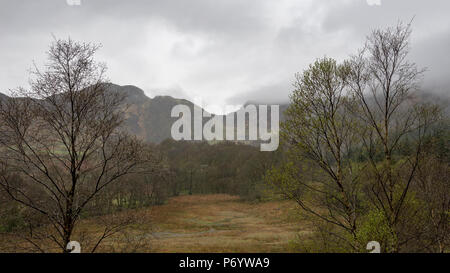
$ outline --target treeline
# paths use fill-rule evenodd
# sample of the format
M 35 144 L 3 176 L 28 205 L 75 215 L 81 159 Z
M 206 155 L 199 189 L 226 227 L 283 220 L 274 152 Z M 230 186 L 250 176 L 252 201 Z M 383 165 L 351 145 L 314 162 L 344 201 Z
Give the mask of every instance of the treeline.
M 89 217 L 109 214 L 128 209 L 134 209 L 164 204 L 171 196 L 195 194 L 211 194 L 220 193 L 240 196 L 245 201 L 259 201 L 264 198 L 268 188 L 264 180 L 265 174 L 276 161 L 279 156 L 275 153 L 261 153 L 258 147 L 243 144 L 228 142 L 221 142 L 214 144 L 203 142 L 179 141 L 167 140 L 158 145 L 149 145 L 153 154 L 158 154 L 162 163 L 156 168 L 149 167 L 142 171 L 125 176 L 95 196 L 84 211 L 81 217 Z M 26 228 L 29 214 L 32 210 L 27 209 L 19 203 L 15 202 L 9 198 L 4 191 L 0 191 L 0 204 L 2 208 L 0 218 L 0 231 L 12 231 Z M 37 221 L 45 221 L 45 216 Z
M 222 193 L 238 195 L 247 200 L 261 200 L 263 197 L 265 172 L 276 162 L 277 158 L 276 153 L 261 153 L 258 148 L 253 146 L 228 142 L 224 142 L 211 145 L 205 142 L 177 142 L 168 140 L 160 144 L 160 149 L 166 153 L 169 161 L 171 173 L 175 183 L 171 193 L 174 195 L 185 194 L 199 194 Z
M 279 153 L 261 153 L 257 147 L 243 144 L 228 142 L 221 142 L 213 144 L 201 141 L 176 141 L 168 139 L 157 145 L 153 146 L 153 152 L 160 154 L 164 163 L 159 169 L 131 175 L 125 177 L 107 189 L 91 203 L 92 213 L 109 213 L 120 210 L 138 208 L 165 204 L 170 197 L 182 195 L 203 194 L 227 194 L 240 196 L 243 201 L 260 201 L 270 194 L 265 179 L 266 172 L 282 157 Z

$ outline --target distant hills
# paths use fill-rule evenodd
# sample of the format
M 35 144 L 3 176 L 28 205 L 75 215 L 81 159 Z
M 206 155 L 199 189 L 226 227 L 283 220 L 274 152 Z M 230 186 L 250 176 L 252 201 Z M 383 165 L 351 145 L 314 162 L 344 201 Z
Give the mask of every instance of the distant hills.
M 114 84 L 109 84 L 109 92 L 116 92 L 124 94 L 127 97 L 123 106 L 126 114 L 125 118 L 124 129 L 130 133 L 135 135 L 146 142 L 159 143 L 166 139 L 171 138 L 171 128 L 175 121 L 179 119 L 178 117 L 172 118 L 171 113 L 173 107 L 180 104 L 188 106 L 193 116 L 195 104 L 185 99 L 179 99 L 168 96 L 157 96 L 153 98 L 147 97 L 142 89 L 135 86 L 129 85 L 122 86 Z M 0 92 L 0 101 L 9 97 Z M 243 110 L 241 109 L 236 112 L 227 115 L 235 115 L 235 123 L 237 122 L 236 113 Z M 287 108 L 287 105 L 280 107 L 280 112 Z M 203 118 L 204 125 L 210 118 Z M 284 119 L 281 113 L 280 114 L 280 120 Z M 192 126 L 191 131 L 194 132 L 192 120 Z M 247 121 L 246 127 L 249 125 Z
M 193 114 L 194 110 L 194 103 L 184 99 L 179 99 L 168 96 L 157 96 L 153 98 L 147 97 L 144 91 L 136 86 L 128 85 L 122 86 L 114 84 L 110 84 L 111 91 L 119 92 L 126 95 L 126 99 L 124 107 L 126 107 L 126 121 L 124 125 L 126 131 L 137 136 L 144 141 L 155 143 L 159 143 L 166 139 L 171 138 L 171 128 L 173 124 L 179 118 L 171 118 L 171 112 L 173 107 L 180 104 L 188 106 Z M 449 94 L 439 95 L 428 93 L 417 98 L 420 100 L 436 103 L 443 106 L 448 109 L 450 98 Z M 280 122 L 285 120 L 284 111 L 288 108 L 288 104 L 280 105 Z M 235 116 L 235 123 L 237 114 L 242 108 L 237 111 L 229 114 Z M 0 93 L 0 101 L 8 97 Z M 203 118 L 204 125 L 210 118 Z M 250 103 L 257 105 L 257 102 Z M 268 115 L 270 118 L 270 110 Z M 247 122 L 246 127 L 249 126 Z
M 168 96 L 159 96 L 152 98 L 147 97 L 144 92 L 144 91 L 134 86 L 121 86 L 112 84 L 110 88 L 127 95 L 126 104 L 126 117 L 125 127 L 128 132 L 137 136 L 143 140 L 155 143 L 159 143 L 171 136 L 171 130 L 172 124 L 179 118 L 171 118 L 171 111 L 175 105 L 182 104 L 186 105 L 192 110 L 194 108 L 194 104 L 188 100 L 178 99 Z
M 150 98 L 146 96 L 143 90 L 131 85 L 122 86 L 111 84 L 111 88 L 117 92 L 125 93 L 127 96 L 126 103 L 127 105 L 125 126 L 128 131 L 146 141 L 155 143 L 159 143 L 166 139 L 171 137 L 171 128 L 173 124 L 179 118 L 172 118 L 171 115 L 172 108 L 177 105 L 182 104 L 189 107 L 193 116 L 195 104 L 185 99 L 179 99 L 168 96 L 157 96 L 153 98 Z M 283 120 L 284 116 L 282 113 L 287 107 L 287 105 L 280 105 L 280 120 Z M 236 112 L 227 115 L 235 115 L 235 123 L 237 119 L 236 113 L 243 110 L 241 109 Z M 203 124 L 204 124 L 211 118 L 203 118 Z M 269 110 L 268 117 L 270 114 Z

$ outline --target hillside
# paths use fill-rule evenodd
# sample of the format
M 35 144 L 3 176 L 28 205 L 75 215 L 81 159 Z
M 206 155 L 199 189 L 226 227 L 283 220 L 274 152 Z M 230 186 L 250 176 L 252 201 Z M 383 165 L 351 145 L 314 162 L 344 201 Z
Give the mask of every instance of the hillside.
M 170 96 L 157 96 L 153 98 L 150 98 L 146 96 L 143 90 L 131 85 L 122 86 L 111 84 L 111 89 L 117 92 L 121 92 L 127 95 L 126 103 L 127 107 L 126 114 L 127 112 L 125 127 L 131 133 L 138 136 L 143 140 L 155 143 L 159 143 L 166 139 L 171 137 L 171 130 L 172 124 L 179 118 L 171 118 L 171 111 L 174 106 L 180 104 L 187 105 L 191 110 L 191 114 L 193 115 L 194 104 L 187 100 L 174 98 Z M 280 105 L 280 122 L 284 119 L 283 113 L 287 107 L 287 105 Z M 227 115 L 235 115 L 235 123 L 237 119 L 236 116 L 239 111 L 243 111 L 242 108 L 237 111 Z M 211 118 L 203 118 L 203 124 L 204 124 Z M 246 127 L 249 126 L 247 122 Z M 270 110 L 268 114 L 270 116 Z
M 178 118 L 171 118 L 171 111 L 174 106 L 180 104 L 187 105 L 191 110 L 191 114 L 193 114 L 194 104 L 187 100 L 174 98 L 170 96 L 157 96 L 153 98 L 146 96 L 144 91 L 136 86 L 130 85 L 121 86 L 114 84 L 110 84 L 110 91 L 124 93 L 126 96 L 126 117 L 125 128 L 129 133 L 133 134 L 146 141 L 154 143 L 159 143 L 171 137 L 171 129 L 172 125 Z M 449 94 L 438 94 L 427 92 L 427 93 L 417 96 L 417 100 L 433 103 L 440 105 L 448 111 L 448 107 L 450 99 Z M 285 120 L 284 112 L 287 108 L 289 104 L 280 105 L 280 122 Z M 235 115 L 235 124 L 237 112 L 243 111 L 242 108 L 237 111 L 227 115 Z M 0 92 L 0 101 L 8 97 Z M 253 104 L 258 105 L 258 101 L 253 101 L 245 104 L 246 105 Z M 205 117 L 203 121 L 203 125 L 210 119 Z M 271 114 L 269 110 L 268 116 Z M 249 127 L 247 122 L 246 127 Z

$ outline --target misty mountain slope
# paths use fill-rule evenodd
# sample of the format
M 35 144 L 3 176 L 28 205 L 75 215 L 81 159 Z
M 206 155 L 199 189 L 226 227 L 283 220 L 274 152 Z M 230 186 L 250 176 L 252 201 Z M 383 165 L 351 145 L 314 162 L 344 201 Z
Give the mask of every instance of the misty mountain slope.
M 172 118 L 171 111 L 174 106 L 181 104 L 190 107 L 192 119 L 193 118 L 194 108 L 194 104 L 188 100 L 182 99 L 177 99 L 170 96 L 157 96 L 153 98 L 147 97 L 143 90 L 131 85 L 122 86 L 110 84 L 111 91 L 126 94 L 126 121 L 124 125 L 127 131 L 132 134 L 136 135 L 143 140 L 155 143 L 159 143 L 166 139 L 171 137 L 171 127 L 178 117 Z M 287 105 L 280 105 L 280 121 L 284 121 L 284 117 L 281 113 L 287 108 Z M 227 115 L 235 115 L 235 125 L 237 121 L 236 114 L 244 109 L 242 108 L 237 111 Z M 204 124 L 211 118 L 203 118 L 202 122 Z M 192 121 L 192 133 L 193 131 L 193 119 Z M 248 120 L 245 127 L 248 128 Z M 228 127 L 224 124 L 224 130 Z M 267 114 L 270 116 L 270 109 Z M 224 122 L 227 119 L 223 116 Z M 269 125 L 270 127 L 270 118 Z
M 170 137 L 172 124 L 179 118 L 171 118 L 171 111 L 173 107 L 179 104 L 187 105 L 192 110 L 195 104 L 183 99 L 178 99 L 168 96 L 157 96 L 154 98 L 150 98 L 146 96 L 143 90 L 131 85 L 122 86 L 111 84 L 111 89 L 117 92 L 124 93 L 126 97 L 125 105 L 126 109 L 125 123 L 124 126 L 129 133 L 136 135 L 143 140 L 155 143 L 158 143 Z
M 194 111 L 194 104 L 188 100 L 182 99 L 177 99 L 170 96 L 157 96 L 153 98 L 147 97 L 142 89 L 131 85 L 120 86 L 115 84 L 109 84 L 109 91 L 123 93 L 126 97 L 125 103 L 126 111 L 124 129 L 131 134 L 138 136 L 141 139 L 148 142 L 159 143 L 171 137 L 171 128 L 175 121 L 179 119 L 178 117 L 172 118 L 171 113 L 173 107 L 180 104 L 190 107 L 192 118 Z M 450 97 L 448 94 L 438 94 L 426 93 L 416 97 L 416 100 L 433 103 L 441 105 L 448 114 L 448 108 Z M 287 108 L 289 104 L 283 104 L 279 106 L 280 112 L 279 119 L 281 124 L 285 119 L 284 112 Z M 236 130 L 237 118 L 237 113 L 242 112 L 243 108 L 227 115 L 235 115 L 235 124 L 233 129 Z M 252 102 L 244 104 L 244 107 L 250 104 L 256 104 L 256 109 L 260 109 L 257 102 Z M 8 97 L 7 95 L 0 93 L 0 102 Z M 245 128 L 248 128 L 249 122 L 246 118 Z M 210 118 L 203 118 L 204 125 Z M 224 123 L 224 130 L 230 128 Z M 270 107 L 268 110 L 268 117 L 270 117 Z M 267 126 L 270 128 L 270 118 Z M 193 119 L 191 129 L 193 134 Z M 246 137 L 249 135 L 246 131 Z M 224 116 L 224 122 L 226 121 Z
M 153 98 L 147 97 L 144 91 L 136 86 L 128 85 L 122 86 L 110 83 L 108 86 L 108 92 L 117 92 L 123 94 L 126 98 L 123 106 L 125 109 L 125 121 L 123 125 L 125 130 L 131 134 L 138 136 L 141 139 L 148 142 L 159 143 L 171 137 L 171 130 L 172 126 L 180 117 L 171 118 L 171 110 L 177 105 L 184 105 L 188 106 L 191 112 L 191 139 L 193 139 L 194 128 L 194 104 L 187 100 L 174 98 L 170 96 L 157 96 Z M 203 125 L 216 115 L 212 115 L 212 117 L 205 117 L 201 120 Z M 237 113 L 243 110 L 242 108 L 235 112 L 227 115 L 235 115 L 235 125 L 237 122 Z M 0 101 L 7 99 L 8 96 L 0 93 Z M 231 126 L 230 130 L 236 130 L 236 126 Z M 248 119 L 244 127 L 248 128 Z M 227 129 L 226 123 L 223 130 Z M 225 124 L 225 116 L 222 116 Z M 203 111 L 209 114 L 206 110 Z

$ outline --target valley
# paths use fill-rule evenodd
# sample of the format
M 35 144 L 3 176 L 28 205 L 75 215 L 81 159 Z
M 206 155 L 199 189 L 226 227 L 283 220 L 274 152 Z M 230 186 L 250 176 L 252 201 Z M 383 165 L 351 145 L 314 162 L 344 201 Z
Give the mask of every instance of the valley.
M 299 220 L 297 205 L 291 201 L 273 201 L 258 203 L 241 202 L 238 197 L 224 194 L 212 194 L 210 195 L 189 195 L 173 197 L 168 200 L 167 204 L 137 211 L 139 222 L 127 228 L 126 231 L 129 237 L 140 238 L 141 245 L 136 249 L 122 249 L 127 252 L 134 251 L 142 252 L 173 253 L 196 253 L 211 252 L 216 253 L 247 252 L 289 252 L 290 242 L 296 238 L 297 234 L 307 237 L 310 232 L 309 225 L 306 221 Z M 101 253 L 119 249 L 121 244 L 133 247 L 120 236 L 105 241 L 99 250 Z M 81 224 L 95 226 L 95 220 L 86 221 Z M 99 235 L 102 230 L 98 230 Z

